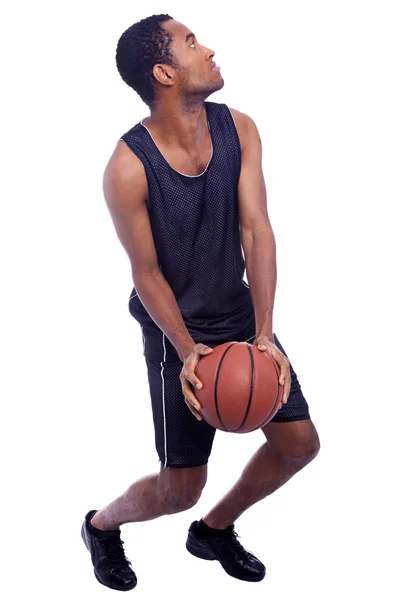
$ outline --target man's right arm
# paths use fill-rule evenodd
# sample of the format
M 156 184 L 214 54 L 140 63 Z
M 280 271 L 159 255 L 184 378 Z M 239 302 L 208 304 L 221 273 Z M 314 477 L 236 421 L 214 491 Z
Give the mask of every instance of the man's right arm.
M 160 270 L 149 218 L 146 202 L 148 198 L 148 188 L 146 174 L 142 163 L 139 159 L 123 141 L 119 141 L 105 169 L 103 180 L 103 193 L 118 237 L 130 260 L 133 281 L 140 300 L 153 320 L 165 334 L 175 348 L 181 360 L 192 350 L 195 344 L 186 327 L 173 291 Z

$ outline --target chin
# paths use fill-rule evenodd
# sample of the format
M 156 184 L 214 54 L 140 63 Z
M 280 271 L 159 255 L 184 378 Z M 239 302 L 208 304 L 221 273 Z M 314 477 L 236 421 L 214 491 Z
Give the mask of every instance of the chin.
M 212 86 L 212 91 L 211 93 L 215 92 L 223 88 L 225 83 L 221 75 L 220 80 L 220 81 L 216 83 L 216 84 Z
M 203 97 L 205 99 L 214 93 L 218 91 L 223 88 L 225 83 L 222 77 L 217 82 L 213 82 L 211 85 L 209 81 L 204 86 L 199 89 L 199 88 L 195 91 L 193 91 L 191 95 L 199 97 Z

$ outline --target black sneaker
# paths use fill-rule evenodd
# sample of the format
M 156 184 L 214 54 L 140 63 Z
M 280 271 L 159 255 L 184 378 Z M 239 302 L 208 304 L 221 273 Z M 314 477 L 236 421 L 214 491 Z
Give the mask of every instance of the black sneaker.
M 91 510 L 86 515 L 81 530 L 81 536 L 86 546 L 90 553 L 96 579 L 102 584 L 112 589 L 117 590 L 125 591 L 133 589 L 137 583 L 136 575 L 130 567 L 131 563 L 126 559 L 123 548 L 123 542 L 120 538 L 120 529 L 108 531 L 93 530 L 89 527 L 95 527 L 90 524 L 90 520 L 98 510 Z
M 262 580 L 265 576 L 266 570 L 264 565 L 253 555 L 249 552 L 245 550 L 236 537 L 240 537 L 234 530 L 233 525 L 224 531 L 223 535 L 216 537 L 210 537 L 206 539 L 199 537 L 197 530 L 198 521 L 194 521 L 190 526 L 186 546 L 187 550 L 195 556 L 207 560 L 218 560 L 226 572 L 233 577 L 245 581 L 252 581 L 257 582 Z

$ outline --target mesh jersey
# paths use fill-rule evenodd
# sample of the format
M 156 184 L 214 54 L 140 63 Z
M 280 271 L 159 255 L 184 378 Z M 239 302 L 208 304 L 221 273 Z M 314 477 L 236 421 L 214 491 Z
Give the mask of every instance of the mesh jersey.
M 212 153 L 210 161 L 203 173 L 197 176 L 184 175 L 170 166 L 158 148 L 149 131 L 141 121 L 120 137 L 143 163 L 146 174 L 149 193 L 148 211 L 160 269 L 173 292 L 187 328 L 194 341 L 213 346 L 229 341 L 241 341 L 238 336 L 253 335 L 255 326 L 254 313 L 249 287 L 243 280 L 245 265 L 241 244 L 238 208 L 238 184 L 241 167 L 241 148 L 234 120 L 227 105 L 213 102 L 204 102 L 212 141 Z M 129 299 L 129 311 L 142 327 L 144 356 L 157 361 L 171 361 L 180 360 L 176 350 L 149 315 L 133 287 Z

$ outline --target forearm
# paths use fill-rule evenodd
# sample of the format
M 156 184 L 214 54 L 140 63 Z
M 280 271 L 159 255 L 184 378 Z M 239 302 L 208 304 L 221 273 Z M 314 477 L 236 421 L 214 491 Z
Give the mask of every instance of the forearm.
M 256 336 L 265 335 L 272 341 L 274 340 L 273 335 L 273 312 L 277 277 L 276 254 L 276 246 L 274 234 L 272 229 L 267 229 L 253 235 L 248 236 L 246 242 L 245 255 L 246 269 L 251 296 L 254 308 L 256 325 Z
M 175 348 L 183 363 L 184 355 L 188 353 L 193 347 L 195 343 L 188 331 L 185 324 L 174 294 L 170 286 L 161 272 L 154 274 L 147 274 L 135 275 L 134 280 L 134 284 L 140 300 L 152 319 L 165 334 L 171 343 Z

